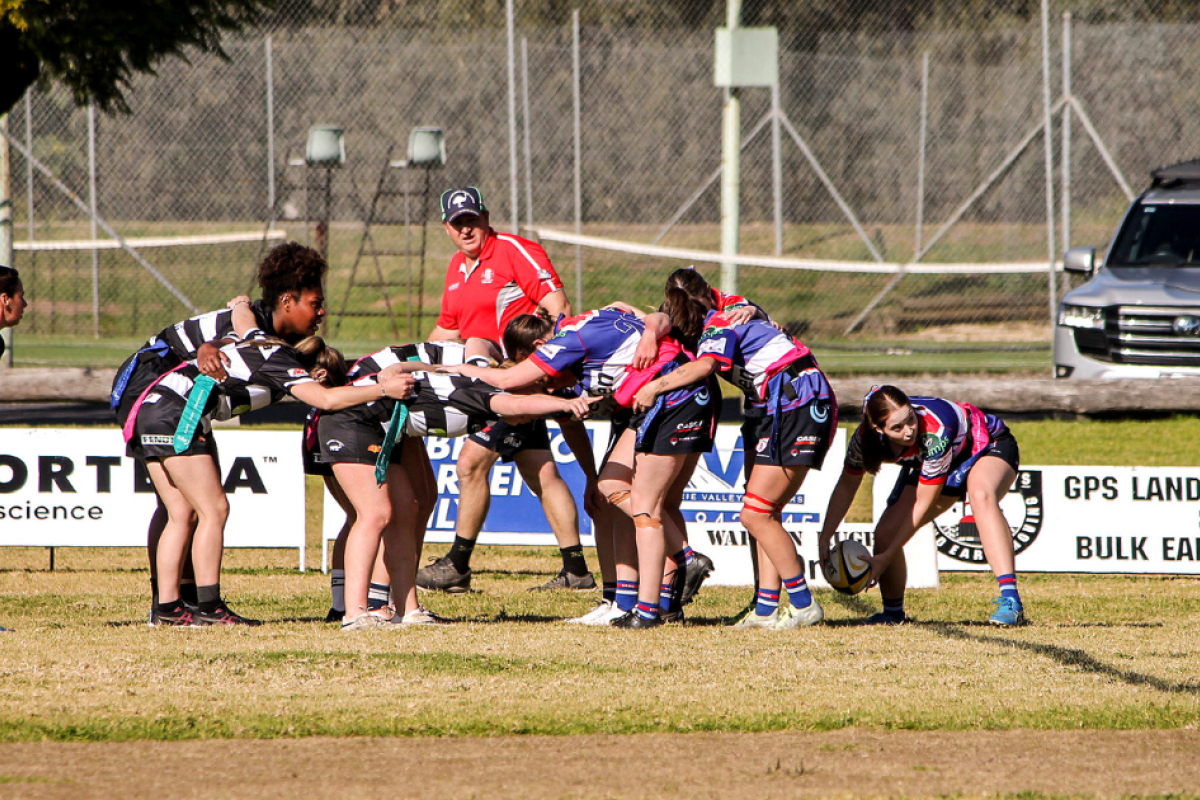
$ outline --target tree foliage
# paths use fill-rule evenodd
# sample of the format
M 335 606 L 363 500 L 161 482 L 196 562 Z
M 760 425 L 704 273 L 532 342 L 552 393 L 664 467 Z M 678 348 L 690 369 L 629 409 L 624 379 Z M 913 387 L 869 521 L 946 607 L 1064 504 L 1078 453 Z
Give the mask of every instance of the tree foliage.
M 188 50 L 222 55 L 221 35 L 255 24 L 276 4 L 275 0 L 41 0 L 0 0 L 0 96 L 0 114 L 9 110 L 38 79 L 57 79 L 70 88 L 78 104 L 93 102 L 103 110 L 128 111 L 124 96 L 135 73 L 154 73 L 156 63 L 169 56 L 187 58 Z

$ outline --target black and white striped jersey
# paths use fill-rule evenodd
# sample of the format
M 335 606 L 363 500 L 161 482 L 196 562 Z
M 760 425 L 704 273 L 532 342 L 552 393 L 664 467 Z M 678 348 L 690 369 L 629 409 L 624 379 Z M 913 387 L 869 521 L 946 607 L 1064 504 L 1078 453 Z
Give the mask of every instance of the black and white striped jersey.
M 180 361 L 194 359 L 200 346 L 216 339 L 234 336 L 231 309 L 226 308 L 199 315 L 179 322 L 162 330 L 147 342 L 151 346 L 158 342 L 165 342 L 170 350 Z M 250 307 L 254 314 L 257 328 L 267 335 L 275 336 L 271 313 L 265 309 L 262 299 L 251 302 Z
M 313 381 L 309 373 L 299 362 L 294 351 L 290 347 L 273 344 L 265 345 L 259 340 L 253 339 L 221 347 L 221 352 L 228 360 L 226 368 L 228 376 L 213 392 L 205 409 L 206 418 L 225 419 L 267 406 L 279 400 L 295 386 Z M 166 403 L 172 409 L 177 406 L 181 413 L 200 371 L 193 361 L 180 369 L 169 373 L 158 383 L 147 397 L 145 404 Z
M 348 374 L 351 379 L 361 375 L 378 373 L 390 366 L 409 361 L 416 361 L 432 365 L 461 365 L 467 361 L 465 343 L 448 342 L 426 342 L 388 347 L 359 359 L 350 370 Z M 473 362 L 481 358 L 484 366 L 490 365 L 485 356 L 468 359 Z
M 499 418 L 491 409 L 491 398 L 502 391 L 484 382 L 463 376 L 428 372 L 414 372 L 411 376 L 415 379 L 414 396 L 404 402 L 409 409 L 404 435 L 454 437 L 470 434 Z M 335 413 L 344 414 L 367 424 L 379 424 L 387 428 L 397 401 L 390 398 L 381 398 L 362 405 L 345 409 Z M 374 385 L 378 383 L 377 373 L 367 373 L 351 381 L 351 385 L 359 386 Z

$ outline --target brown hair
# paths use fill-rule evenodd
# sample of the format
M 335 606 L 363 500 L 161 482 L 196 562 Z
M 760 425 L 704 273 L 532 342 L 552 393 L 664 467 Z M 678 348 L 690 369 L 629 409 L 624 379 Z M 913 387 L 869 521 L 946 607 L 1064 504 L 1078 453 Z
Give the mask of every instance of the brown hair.
M 284 295 L 299 296 L 303 291 L 321 289 L 328 266 L 325 260 L 318 251 L 295 242 L 287 242 L 276 246 L 266 253 L 257 268 L 257 281 L 262 290 L 262 298 L 268 311 L 273 311 L 280 297 Z
M 14 268 L 4 266 L 0 266 L 0 295 L 14 296 L 21 286 L 21 282 L 18 271 Z
M 674 270 L 668 277 L 666 283 L 665 290 L 668 294 L 671 289 L 679 289 L 685 292 L 694 299 L 702 303 L 707 309 L 713 306 L 712 290 L 708 283 L 697 270 L 691 267 Z
M 517 362 L 527 359 L 535 350 L 534 341 L 549 338 L 553 332 L 555 323 L 545 311 L 539 307 L 538 313 L 518 315 L 508 324 L 503 335 L 503 344 L 508 359 Z
M 310 373 L 316 369 L 325 369 L 326 375 L 319 381 L 322 385 L 331 387 L 345 385 L 347 381 L 348 366 L 343 354 L 338 349 L 328 345 L 321 336 L 308 336 L 292 347 L 297 353 L 297 359 Z
M 892 385 L 874 386 L 864 398 L 863 417 L 859 429 L 864 469 L 871 474 L 877 474 L 885 456 L 889 454 L 889 446 L 881 430 L 889 417 L 896 409 L 912 406 L 908 396 L 900 389 Z
M 671 333 L 688 350 L 694 352 L 704 328 L 704 324 L 708 311 L 708 306 L 697 299 L 685 290 L 677 287 L 668 287 L 666 294 L 666 299 L 659 309 L 660 313 L 664 313 L 670 318 L 672 325 Z

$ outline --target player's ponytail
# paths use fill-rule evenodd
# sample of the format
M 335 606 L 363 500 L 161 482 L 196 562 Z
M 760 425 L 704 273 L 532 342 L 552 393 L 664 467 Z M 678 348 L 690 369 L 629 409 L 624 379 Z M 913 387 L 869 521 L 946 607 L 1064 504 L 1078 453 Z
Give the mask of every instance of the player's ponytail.
M 525 361 L 536 349 L 535 341 L 549 339 L 553 334 L 555 323 L 544 309 L 538 307 L 538 314 L 526 314 L 515 317 L 507 326 L 503 335 L 503 345 L 508 358 L 514 362 Z
M 658 311 L 667 314 L 673 324 L 671 333 L 689 351 L 694 352 L 703 329 L 708 310 L 706 306 L 683 289 L 676 287 L 668 287 L 666 294 L 666 299 Z
M 889 416 L 897 409 L 910 406 L 911 402 L 903 391 L 892 385 L 874 386 L 864 398 L 863 417 L 859 431 L 864 469 L 872 475 L 877 474 L 885 457 L 890 456 L 890 446 L 882 430 Z
M 712 291 L 710 286 L 700 273 L 692 267 L 688 267 L 675 270 L 669 275 L 666 282 L 665 290 L 668 294 L 672 289 L 680 289 L 709 309 L 713 307 Z
M 314 375 L 322 385 L 329 387 L 343 386 L 347 383 L 348 366 L 342 353 L 337 349 L 330 346 L 320 336 L 308 336 L 293 347 L 296 352 L 298 361 L 311 373 L 323 371 L 319 376 Z

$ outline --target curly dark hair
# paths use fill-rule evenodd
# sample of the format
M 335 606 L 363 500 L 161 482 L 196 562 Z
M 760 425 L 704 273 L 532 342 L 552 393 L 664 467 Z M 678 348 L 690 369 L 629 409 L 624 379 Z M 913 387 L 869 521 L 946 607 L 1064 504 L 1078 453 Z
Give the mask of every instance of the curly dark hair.
M 258 266 L 257 281 L 262 290 L 263 302 L 268 310 L 273 310 L 282 295 L 297 296 L 307 290 L 321 290 L 328 266 L 325 260 L 318 251 L 295 242 L 287 242 L 276 246 L 267 252 Z

